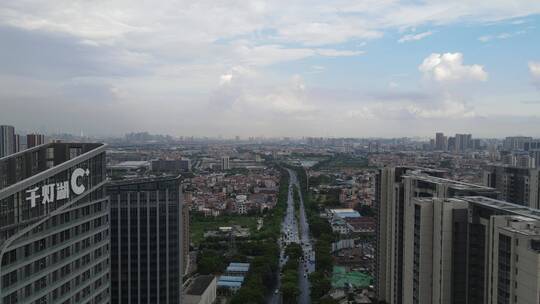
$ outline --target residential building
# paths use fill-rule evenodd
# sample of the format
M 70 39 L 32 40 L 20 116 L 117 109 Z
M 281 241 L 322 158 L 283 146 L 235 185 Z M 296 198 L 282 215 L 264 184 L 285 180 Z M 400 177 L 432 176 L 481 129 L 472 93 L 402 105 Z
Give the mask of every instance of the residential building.
M 4 125 L 0 125 L 0 158 L 7 156 L 11 154 L 15 153 L 14 138 L 15 140 L 15 130 L 13 126 Z
M 29 149 L 0 159 L 0 304 L 23 303 L 109 303 L 110 299 L 109 277 L 110 273 L 109 200 L 105 195 L 104 187 L 106 183 L 105 152 L 106 146 L 102 144 L 70 143 L 53 143 Z
M 436 197 L 441 198 L 476 195 L 494 197 L 498 196 L 497 192 L 492 188 L 444 179 L 445 171 L 430 169 L 402 166 L 404 167 L 387 167 L 379 171 L 376 182 L 377 236 L 376 249 L 377 255 L 376 268 L 377 296 L 379 300 L 391 303 L 403 303 L 404 288 L 403 275 L 404 267 L 403 263 L 404 251 L 404 222 L 406 210 L 405 206 L 410 205 L 413 198 L 418 197 Z
M 525 148 L 525 144 L 526 142 L 530 142 L 534 139 L 532 137 L 518 136 L 514 136 L 510 137 L 506 137 L 503 142 L 503 149 L 508 151 L 517 150 L 524 150 Z
M 183 260 L 183 222 L 182 209 L 183 197 L 181 190 L 179 177 L 168 177 L 164 178 L 131 180 L 115 182 L 107 186 L 107 193 L 110 197 L 111 205 L 111 293 L 112 303 L 162 303 L 179 304 L 181 299 Z
M 414 198 L 405 219 L 406 243 L 404 262 L 404 303 L 537 303 L 540 292 L 540 216 L 537 210 L 485 197 L 463 197 L 458 199 L 424 198 Z
M 26 138 L 27 142 L 27 148 L 30 148 L 41 145 L 45 143 L 45 136 L 42 134 L 38 134 L 32 133 L 34 134 L 27 134 Z
M 221 160 L 221 169 L 223 170 L 227 170 L 231 169 L 230 164 L 230 160 L 228 156 L 223 156 Z
M 472 141 L 472 135 L 470 134 L 456 134 L 455 137 L 455 145 L 454 147 L 456 152 L 464 152 L 468 150 L 472 149 L 473 142 Z
M 447 137 L 443 135 L 445 134 L 440 132 L 438 133 L 436 133 L 435 144 L 435 150 L 440 151 L 446 151 L 447 149 L 448 142 L 447 141 Z
M 484 173 L 484 184 L 489 187 L 495 188 L 500 192 L 502 200 L 521 205 L 539 209 L 540 207 L 540 186 L 539 175 L 540 169 L 536 168 L 523 168 L 505 165 L 493 165 L 488 167 Z
M 525 141 L 523 144 L 523 150 L 528 151 L 540 150 L 540 139 L 532 139 Z
M 14 134 L 13 143 L 13 153 L 16 153 L 21 151 L 21 146 L 20 135 L 18 134 Z

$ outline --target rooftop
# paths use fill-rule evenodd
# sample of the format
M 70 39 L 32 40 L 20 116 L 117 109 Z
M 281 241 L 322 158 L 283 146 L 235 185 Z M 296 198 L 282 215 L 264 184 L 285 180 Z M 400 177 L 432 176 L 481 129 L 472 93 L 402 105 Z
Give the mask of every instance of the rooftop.
M 335 215 L 341 218 L 356 218 L 361 217 L 360 213 L 353 209 L 350 209 L 347 208 L 343 209 L 330 209 L 330 212 Z
M 511 214 L 519 215 L 538 220 L 540 220 L 540 210 L 507 202 L 490 198 L 478 196 L 462 197 L 462 200 L 472 203 L 476 204 L 481 205 L 488 208 L 502 210 L 507 212 Z
M 150 162 L 146 161 L 123 161 L 125 162 L 117 163 L 119 164 L 109 166 L 110 168 L 117 169 L 135 169 L 148 167 L 150 166 Z
M 201 275 L 194 279 L 193 281 L 186 292 L 186 294 L 193 295 L 202 295 L 204 292 L 215 278 L 213 275 Z
M 8 192 L 13 188 L 22 183 L 31 184 L 38 181 L 70 168 L 76 164 L 89 159 L 101 153 L 105 153 L 106 145 L 101 143 L 60 143 L 56 142 L 38 146 L 0 158 L 0 189 L 4 192 Z
M 493 188 L 485 186 L 468 183 L 458 181 L 439 177 L 431 176 L 419 171 L 411 171 L 404 176 L 410 176 L 421 180 L 439 184 L 446 184 L 450 187 L 455 189 L 466 190 L 474 190 L 479 191 L 477 190 L 492 191 L 496 191 Z
M 349 284 L 356 288 L 367 288 L 372 284 L 373 278 L 370 276 L 361 272 L 350 271 L 346 271 L 345 267 L 337 266 L 333 266 L 333 273 L 331 281 L 333 288 L 343 288 Z

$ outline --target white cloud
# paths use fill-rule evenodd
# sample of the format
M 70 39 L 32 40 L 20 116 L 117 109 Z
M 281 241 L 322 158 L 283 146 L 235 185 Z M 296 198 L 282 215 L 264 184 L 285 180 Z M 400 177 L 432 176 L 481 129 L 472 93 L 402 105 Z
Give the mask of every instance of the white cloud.
M 534 62 L 532 61 L 528 63 L 529 71 L 533 80 L 533 82 L 540 90 L 540 62 Z
M 220 76 L 220 85 L 226 85 L 231 83 L 233 76 L 232 74 L 224 74 Z
M 317 48 L 316 53 L 322 56 L 333 57 L 337 57 L 356 56 L 361 55 L 365 53 L 364 51 L 357 51 L 345 50 L 325 49 L 318 49 Z
M 434 53 L 424 59 L 424 60 L 418 69 L 424 74 L 425 78 L 440 82 L 465 81 L 469 80 L 480 81 L 486 81 L 488 77 L 488 73 L 484 70 L 483 66 L 475 64 L 473 65 L 463 65 L 463 54 L 459 53 L 446 53 L 442 54 Z
M 428 31 L 424 32 L 416 34 L 408 34 L 402 37 L 397 41 L 400 43 L 402 43 L 412 41 L 417 41 L 427 37 L 433 34 L 433 32 L 431 31 Z
M 531 74 L 534 78 L 540 78 L 540 62 L 534 62 L 530 61 L 528 65 L 529 66 L 529 70 Z
M 526 33 L 526 31 L 522 30 L 513 32 L 510 33 L 506 32 L 500 33 L 496 35 L 485 35 L 478 38 L 478 40 L 485 43 L 496 39 L 501 40 L 503 40 L 511 38 L 516 36 L 521 35 Z
M 288 25 L 283 25 L 278 28 L 278 37 L 282 40 L 292 42 L 298 42 L 312 46 L 334 44 L 342 43 L 352 39 L 372 39 L 382 37 L 383 33 L 377 30 L 370 29 L 365 25 L 359 24 L 358 20 L 352 19 L 343 20 L 341 19 L 330 22 L 314 22 L 296 23 Z
M 32 42 L 19 48 L 23 50 L 39 49 L 42 56 L 26 63 L 27 69 L 21 72 L 22 63 L 16 63 L 17 69 L 3 69 L 0 78 L 1 96 L 0 104 L 15 113 L 14 97 L 31 109 L 30 90 L 11 90 L 34 82 L 50 89 L 32 91 L 46 102 L 50 108 L 69 109 L 69 101 L 54 103 L 69 93 L 69 100 L 76 100 L 93 90 L 99 89 L 103 98 L 115 98 L 116 105 L 107 104 L 109 113 L 125 113 L 124 109 L 130 109 L 129 117 L 116 120 L 122 131 L 134 127 L 131 121 L 145 121 L 146 125 L 134 126 L 155 131 L 154 125 L 162 126 L 160 130 L 172 132 L 182 129 L 192 133 L 213 124 L 217 129 L 206 129 L 207 134 L 224 128 L 220 124 L 238 124 L 241 132 L 252 132 L 268 114 L 292 117 L 315 117 L 313 126 L 326 126 L 328 113 L 333 112 L 340 100 L 331 95 L 321 97 L 317 104 L 312 101 L 309 87 L 299 75 L 286 82 L 292 72 L 279 66 L 275 69 L 270 66 L 316 57 L 360 56 L 367 41 L 381 38 L 386 32 L 399 31 L 403 36 L 400 41 L 413 41 L 428 37 L 433 32 L 413 33 L 410 29 L 460 23 L 477 24 L 521 20 L 526 16 L 540 13 L 540 2 L 527 0 L 456 1 L 342 0 L 310 0 L 288 1 L 238 0 L 222 1 L 210 0 L 188 1 L 166 0 L 156 1 L 18 0 L 0 2 L 0 28 L 31 34 L 34 39 L 12 39 L 18 42 L 26 40 Z M 431 106 L 411 99 L 392 105 L 375 101 L 336 111 L 336 119 L 351 109 L 351 116 L 384 120 L 387 109 L 395 118 L 450 117 L 465 117 L 474 111 L 463 103 L 434 101 Z M 426 78 L 442 83 L 461 80 L 487 80 L 487 73 L 481 65 L 463 65 L 462 54 L 431 54 L 419 68 Z M 208 117 L 209 92 L 213 91 L 224 112 Z M 58 38 L 70 42 L 43 51 L 41 47 Z M 274 120 L 257 129 L 261 134 L 274 131 Z M 315 77 L 325 77 L 335 68 L 329 60 L 321 60 L 328 70 Z M 106 123 L 87 122 L 88 126 L 110 130 Z M 296 130 L 304 125 L 291 123 L 278 126 Z M 411 82 L 399 79 L 400 88 L 414 84 L 414 77 Z M 176 118 L 186 112 L 192 114 L 180 123 Z M 91 76 L 84 81 L 73 83 L 72 79 Z M 160 117 L 164 115 L 169 119 L 151 120 L 146 117 Z M 22 80 L 12 75 L 32 75 Z M 17 55 L 16 49 L 9 49 L 8 55 Z M 399 90 L 395 83 L 389 83 L 392 90 Z M 305 72 L 323 70 L 316 66 Z M 22 110 L 17 115 L 28 121 Z M 362 77 L 371 77 L 359 72 L 359 84 Z M 492 37 L 505 38 L 504 33 Z M 4 62 L 12 56 L 4 56 Z
M 434 108 L 427 108 L 423 105 L 419 106 L 414 104 L 408 106 L 407 110 L 417 118 L 471 118 L 477 116 L 475 112 L 472 107 L 468 106 L 464 103 L 450 99 L 446 99 L 440 104 Z

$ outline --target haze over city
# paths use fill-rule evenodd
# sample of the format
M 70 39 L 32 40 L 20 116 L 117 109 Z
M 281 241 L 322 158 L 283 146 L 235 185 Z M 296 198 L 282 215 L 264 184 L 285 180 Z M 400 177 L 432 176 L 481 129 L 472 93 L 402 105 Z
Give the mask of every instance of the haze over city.
M 435 126 L 450 133 L 471 132 L 480 137 L 502 137 L 518 134 L 539 137 L 540 113 L 540 2 L 523 0 L 502 1 L 399 1 L 395 0 L 279 1 L 66 1 L 1 1 L 0 10 L 0 121 L 30 132 L 56 133 L 61 132 L 103 136 L 143 130 L 159 134 L 209 136 L 314 136 L 387 137 L 432 135 Z

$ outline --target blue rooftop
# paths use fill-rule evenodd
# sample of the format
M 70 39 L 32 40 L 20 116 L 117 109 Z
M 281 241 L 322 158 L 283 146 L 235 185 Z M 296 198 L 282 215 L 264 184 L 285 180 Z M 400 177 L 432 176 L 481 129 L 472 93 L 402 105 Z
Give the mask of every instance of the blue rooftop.
M 226 270 L 228 272 L 247 272 L 249 271 L 249 267 L 239 266 L 228 266 Z
M 223 281 L 238 282 L 242 282 L 244 281 L 244 277 L 242 276 L 221 276 L 218 281 Z
M 242 282 L 224 281 L 219 280 L 217 283 L 217 286 L 220 287 L 235 287 L 240 288 L 242 284 Z
M 248 263 L 238 263 L 232 262 L 228 265 L 230 266 L 239 267 L 248 267 L 249 269 L 250 264 Z

